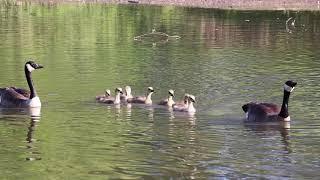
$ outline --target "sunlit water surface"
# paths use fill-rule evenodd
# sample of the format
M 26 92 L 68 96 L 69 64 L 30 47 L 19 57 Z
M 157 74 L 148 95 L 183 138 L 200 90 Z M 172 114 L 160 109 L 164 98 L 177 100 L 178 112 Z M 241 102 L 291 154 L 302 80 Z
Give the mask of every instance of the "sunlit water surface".
M 24 6 L 0 8 L 0 54 L 1 58 L 0 87 L 11 86 L 27 87 L 22 65 L 30 57 L 46 67 L 32 74 L 42 102 L 41 119 L 30 117 L 30 111 L 21 109 L 0 109 L 0 179 L 88 179 L 177 178 L 188 179 L 243 178 L 290 179 L 315 178 L 320 176 L 320 123 L 319 119 L 320 91 L 319 81 L 320 73 L 320 12 L 228 11 L 167 7 L 88 5 L 59 5 L 55 6 Z M 126 106 L 117 107 L 95 103 L 94 96 L 103 93 L 106 88 L 114 89 L 127 85 L 132 86 L 134 96 L 144 94 L 147 86 L 153 86 L 156 92 L 153 97 L 155 103 L 167 96 L 167 89 L 174 89 L 178 101 L 186 93 L 195 94 L 197 112 L 194 116 L 181 113 L 173 113 L 164 107 Z M 275 124 L 267 125 L 250 125 L 242 123 L 244 115 L 241 108 L 242 104 L 251 101 L 282 102 L 282 84 L 289 79 L 297 80 L 298 85 L 290 99 L 290 112 L 292 121 L 289 128 Z M 179 38 L 148 38 L 135 42 L 134 37 L 151 32 L 153 28 L 157 31 Z M 286 27 L 286 20 L 291 17 L 295 18 L 295 23 L 289 22 Z

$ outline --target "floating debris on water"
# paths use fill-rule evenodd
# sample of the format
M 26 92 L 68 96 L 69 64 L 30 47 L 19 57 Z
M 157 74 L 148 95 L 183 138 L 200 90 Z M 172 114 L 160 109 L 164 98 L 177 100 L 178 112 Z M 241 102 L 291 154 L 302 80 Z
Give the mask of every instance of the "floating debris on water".
M 171 36 L 165 33 L 156 31 L 155 28 L 154 30 L 153 28 L 151 33 L 148 33 L 134 37 L 134 40 L 137 41 L 145 42 L 149 42 L 153 44 L 160 43 L 165 43 L 169 41 L 170 40 L 176 40 L 181 38 L 180 36 L 176 35 Z
M 288 33 L 292 33 L 293 31 L 291 30 L 295 28 L 295 19 L 292 17 L 291 17 L 287 19 L 286 22 L 286 30 Z M 290 22 L 291 20 L 291 24 Z
M 41 160 L 41 157 L 27 157 L 26 160 L 29 161 Z
M 135 3 L 135 4 L 139 3 L 139 0 L 128 0 L 128 3 Z

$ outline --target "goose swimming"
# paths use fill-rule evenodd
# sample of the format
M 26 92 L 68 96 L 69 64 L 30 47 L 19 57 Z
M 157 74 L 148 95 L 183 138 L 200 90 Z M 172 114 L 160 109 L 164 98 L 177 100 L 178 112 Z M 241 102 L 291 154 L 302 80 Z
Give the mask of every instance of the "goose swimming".
M 24 67 L 25 75 L 30 91 L 21 88 L 11 87 L 0 88 L 0 107 L 41 107 L 41 103 L 32 80 L 31 73 L 32 71 L 43 68 L 43 66 L 32 61 L 27 61 L 29 62 L 26 62 Z
M 185 94 L 183 100 L 181 101 L 179 101 L 172 105 L 173 108 L 177 110 L 179 109 L 183 109 L 188 107 L 188 104 L 189 94 Z
M 158 105 L 162 105 L 172 107 L 173 103 L 174 105 L 175 103 L 173 99 L 174 95 L 174 90 L 170 89 L 168 92 L 168 94 L 169 94 L 167 99 L 161 100 L 158 104 Z
M 151 97 L 154 92 L 154 89 L 152 87 L 148 87 L 147 94 L 147 96 L 138 96 L 131 99 L 128 99 L 127 102 L 130 103 L 144 104 L 148 104 L 148 105 L 152 104 L 152 102 Z
M 260 122 L 281 121 L 290 121 L 290 117 L 289 115 L 288 108 L 289 98 L 291 93 L 294 89 L 297 84 L 296 82 L 290 80 L 285 82 L 283 89 L 284 89 L 283 94 L 284 92 L 283 97 L 282 105 L 280 108 L 278 105 L 271 103 L 256 103 L 254 102 L 248 103 L 242 106 L 243 111 L 246 113 L 246 121 L 256 122 Z
M 188 104 L 184 106 L 181 106 L 173 105 L 173 110 L 175 111 L 186 112 L 191 113 L 195 113 L 196 111 L 196 110 L 193 104 L 193 103 L 197 102 L 195 100 L 195 96 L 191 95 L 188 95 L 188 100 L 187 98 Z
M 119 87 L 115 89 L 115 98 L 111 97 L 103 99 L 102 102 L 102 103 L 111 104 L 120 104 L 120 97 L 123 92 L 122 93 L 122 88 L 119 88 Z
M 103 102 L 103 100 L 111 97 L 111 91 L 108 89 L 106 89 L 105 92 L 105 94 L 96 96 L 96 100 L 100 102 Z
M 131 93 L 131 87 L 130 86 L 126 86 L 125 89 L 125 93 L 120 96 L 121 101 L 126 102 L 129 100 L 127 99 L 132 99 L 133 97 Z

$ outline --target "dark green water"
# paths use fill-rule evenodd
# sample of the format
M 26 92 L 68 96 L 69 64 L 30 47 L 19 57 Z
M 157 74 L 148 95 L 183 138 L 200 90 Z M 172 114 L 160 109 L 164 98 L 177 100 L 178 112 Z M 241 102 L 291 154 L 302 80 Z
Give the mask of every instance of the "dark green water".
M 44 69 L 34 72 L 33 76 L 42 104 L 40 121 L 31 119 L 26 110 L 14 110 L 0 109 L 0 179 L 170 179 L 232 179 L 236 178 L 289 179 L 317 178 L 320 174 L 320 123 L 319 119 L 320 91 L 319 83 L 320 73 L 320 12 L 228 11 L 166 7 L 87 5 L 75 5 L 39 6 L 0 7 L 0 56 L 1 60 L 0 87 L 12 86 L 27 87 L 22 66 L 27 59 L 32 58 L 44 65 Z M 117 108 L 96 103 L 93 98 L 108 88 L 112 89 L 131 84 L 134 95 L 144 94 L 146 87 L 153 86 L 156 91 L 153 97 L 155 103 L 166 97 L 168 89 L 176 89 L 176 100 L 181 99 L 185 92 L 195 94 L 197 112 L 194 116 L 172 113 L 165 108 L 136 106 Z M 282 102 L 282 85 L 288 79 L 296 80 L 298 84 L 290 100 L 291 128 L 274 125 L 246 125 L 241 122 L 244 116 L 241 108 L 242 104 L 252 101 Z M 135 36 L 151 32 L 152 28 L 170 35 L 177 35 L 182 38 L 166 40 L 149 38 L 141 41 L 134 41 Z M 290 17 L 295 17 L 295 25 L 286 28 L 286 20 Z

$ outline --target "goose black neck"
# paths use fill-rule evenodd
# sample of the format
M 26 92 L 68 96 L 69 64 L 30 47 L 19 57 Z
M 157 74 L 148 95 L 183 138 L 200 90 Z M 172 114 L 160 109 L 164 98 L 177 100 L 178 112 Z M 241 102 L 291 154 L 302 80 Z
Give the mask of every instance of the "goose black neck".
M 32 99 L 32 98 L 37 96 L 36 90 L 35 90 L 31 76 L 31 71 L 30 73 L 25 65 L 25 74 L 27 81 L 30 91 L 30 97 L 28 98 Z
M 288 110 L 288 106 L 290 94 L 291 93 L 285 90 L 284 91 L 283 102 L 281 108 L 281 112 L 280 110 L 279 116 L 283 118 L 287 118 L 289 115 Z

